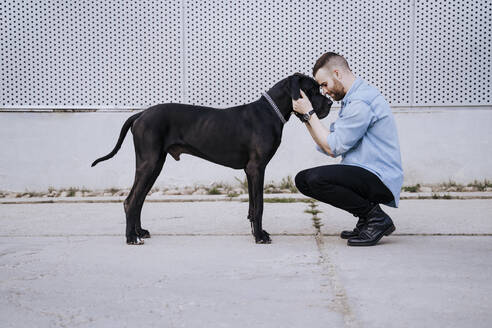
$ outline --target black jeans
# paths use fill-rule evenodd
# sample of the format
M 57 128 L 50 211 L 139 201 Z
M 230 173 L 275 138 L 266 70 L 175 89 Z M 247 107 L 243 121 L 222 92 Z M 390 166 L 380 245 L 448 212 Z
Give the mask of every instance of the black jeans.
M 299 191 L 305 195 L 326 203 L 349 212 L 356 216 L 365 215 L 376 204 L 387 203 L 393 200 L 394 198 L 391 192 L 383 183 L 378 176 L 367 170 L 358 166 L 338 164 L 334 164 L 311 168 L 299 172 L 295 178 L 295 184 Z

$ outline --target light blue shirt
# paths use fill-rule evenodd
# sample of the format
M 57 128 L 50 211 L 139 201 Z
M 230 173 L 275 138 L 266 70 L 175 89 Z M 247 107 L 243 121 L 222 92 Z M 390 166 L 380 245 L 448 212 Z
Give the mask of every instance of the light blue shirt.
M 378 90 L 361 79 L 357 78 L 341 102 L 341 107 L 337 120 L 330 125 L 330 133 L 327 138 L 327 142 L 335 157 L 342 156 L 341 164 L 358 166 L 368 170 L 378 176 L 383 183 L 393 194 L 394 200 L 384 205 L 398 207 L 403 179 L 403 174 L 397 129 L 393 115 L 388 103 Z M 317 145 L 316 149 L 331 157 Z

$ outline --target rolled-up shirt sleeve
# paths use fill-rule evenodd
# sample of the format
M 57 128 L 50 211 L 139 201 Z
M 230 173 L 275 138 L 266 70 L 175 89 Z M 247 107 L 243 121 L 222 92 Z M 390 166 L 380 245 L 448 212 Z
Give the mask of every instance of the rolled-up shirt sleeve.
M 362 101 L 353 101 L 344 108 L 343 112 L 343 116 L 339 117 L 330 127 L 330 133 L 327 138 L 327 142 L 333 154 L 333 157 L 337 157 L 351 149 L 364 135 L 375 116 L 369 105 L 368 105 Z M 328 154 L 327 153 L 321 150 L 323 153 Z

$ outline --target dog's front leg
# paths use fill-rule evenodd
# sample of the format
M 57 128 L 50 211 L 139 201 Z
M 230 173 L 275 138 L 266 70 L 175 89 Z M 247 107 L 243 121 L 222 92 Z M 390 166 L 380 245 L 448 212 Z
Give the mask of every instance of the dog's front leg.
M 249 217 L 251 222 L 252 232 L 255 238 L 255 242 L 261 244 L 267 244 L 272 243 L 268 233 L 264 230 L 262 228 L 263 200 L 263 196 L 264 174 L 265 168 L 249 163 L 245 170 L 247 176 L 249 193 L 250 197 L 249 201 L 250 205 L 250 217 L 252 213 L 252 218 Z

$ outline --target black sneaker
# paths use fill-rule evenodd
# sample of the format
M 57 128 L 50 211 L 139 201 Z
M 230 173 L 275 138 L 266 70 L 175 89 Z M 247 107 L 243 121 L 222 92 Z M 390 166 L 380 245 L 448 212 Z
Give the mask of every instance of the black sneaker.
M 365 226 L 360 230 L 358 237 L 350 238 L 347 243 L 350 246 L 372 246 L 377 244 L 380 239 L 384 236 L 388 236 L 395 231 L 395 227 L 390 217 L 381 209 L 379 205 L 376 205 L 368 212 L 367 217 L 367 222 Z

